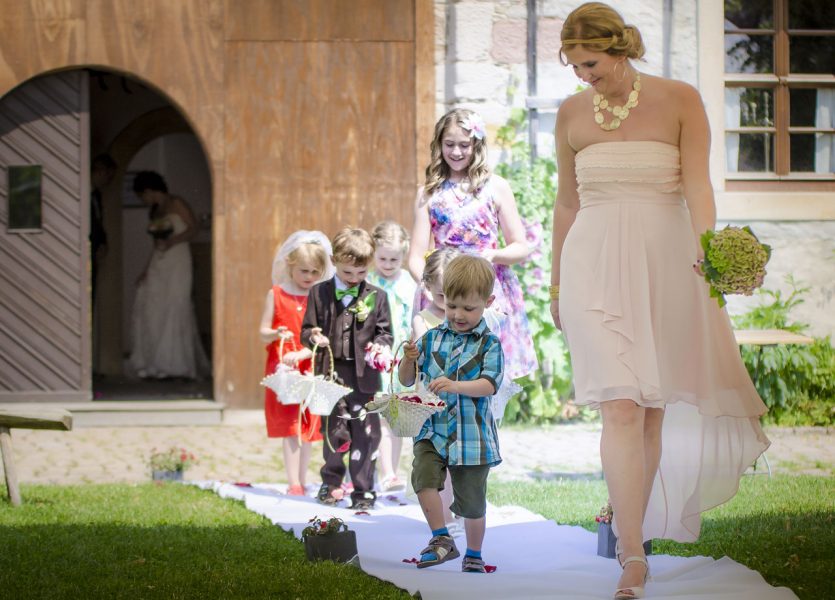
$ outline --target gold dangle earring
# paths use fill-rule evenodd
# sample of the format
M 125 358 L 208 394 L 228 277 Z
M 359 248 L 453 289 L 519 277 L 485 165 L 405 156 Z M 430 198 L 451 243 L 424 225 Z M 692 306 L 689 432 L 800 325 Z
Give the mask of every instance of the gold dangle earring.
M 624 62 L 623 60 L 616 63 L 615 67 L 613 67 L 613 73 L 616 68 L 619 64 L 622 68 L 622 73 L 620 77 L 618 79 L 618 83 L 622 83 L 625 77 L 625 75 L 626 71 Z

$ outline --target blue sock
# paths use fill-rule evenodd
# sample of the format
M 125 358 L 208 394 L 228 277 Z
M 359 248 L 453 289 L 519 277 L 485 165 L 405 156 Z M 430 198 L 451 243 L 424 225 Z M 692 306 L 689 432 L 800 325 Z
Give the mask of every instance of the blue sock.
M 421 562 L 428 561 L 432 561 L 437 560 L 437 556 L 434 552 L 430 552 L 421 555 L 420 560 Z M 436 530 L 432 530 L 432 536 L 445 535 L 449 535 L 447 527 L 443 527 Z
M 481 551 L 476 551 L 469 548 L 466 549 L 465 557 L 470 557 L 474 558 L 481 559 L 482 557 Z

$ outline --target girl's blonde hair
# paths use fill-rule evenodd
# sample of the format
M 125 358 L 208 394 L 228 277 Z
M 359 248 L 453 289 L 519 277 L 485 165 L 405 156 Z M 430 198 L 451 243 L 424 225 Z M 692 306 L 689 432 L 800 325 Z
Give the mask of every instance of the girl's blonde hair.
M 563 52 L 579 45 L 593 52 L 604 52 L 613 56 L 624 56 L 631 59 L 641 59 L 646 52 L 639 29 L 632 25 L 626 25 L 620 14 L 609 5 L 599 2 L 588 2 L 573 10 L 565 20 L 561 32 L 562 47 L 559 54 L 560 60 L 565 66 L 569 63 Z
M 427 197 L 432 195 L 451 174 L 449 167 L 442 157 L 443 138 L 449 128 L 454 125 L 461 127 L 471 116 L 475 115 L 474 111 L 463 108 L 456 108 L 445 114 L 436 124 L 432 141 L 430 145 L 430 162 L 425 171 L 424 193 Z M 472 159 L 468 168 L 469 188 L 470 192 L 477 195 L 490 175 L 487 152 L 486 135 L 479 138 L 470 132 L 471 139 L 473 146 Z
M 432 286 L 442 282 L 445 268 L 454 258 L 461 255 L 460 251 L 451 247 L 445 247 L 434 250 L 427 256 L 421 280 L 426 287 Z
M 285 242 L 278 247 L 273 260 L 272 271 L 272 279 L 273 285 L 287 285 L 291 283 L 291 270 L 294 265 L 304 262 L 320 270 L 321 274 L 320 280 L 332 277 L 334 270 L 330 260 L 330 256 L 332 252 L 329 240 L 321 231 L 315 231 L 299 230 L 290 235 Z
M 385 246 L 399 248 L 404 255 L 408 252 L 409 246 L 409 235 L 403 226 L 391 220 L 379 222 L 373 229 L 371 234 L 377 248 Z
M 329 257 L 325 249 L 321 244 L 315 243 L 303 243 L 298 247 L 289 253 L 286 259 L 287 265 L 291 268 L 296 265 L 302 263 L 315 268 L 322 274 L 326 272 L 329 261 Z

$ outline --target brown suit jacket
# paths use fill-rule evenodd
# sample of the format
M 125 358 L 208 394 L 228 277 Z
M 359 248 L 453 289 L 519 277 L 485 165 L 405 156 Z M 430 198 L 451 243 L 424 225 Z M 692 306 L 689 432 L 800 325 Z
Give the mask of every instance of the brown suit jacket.
M 348 307 L 349 309 L 372 293 L 376 292 L 373 308 L 366 319 L 361 322 L 354 316 L 352 329 L 353 345 L 357 391 L 367 394 L 373 394 L 381 389 L 381 380 L 380 373 L 367 365 L 364 360 L 365 347 L 369 342 L 391 346 L 393 340 L 389 306 L 386 291 L 364 281 L 359 284 L 359 295 Z M 333 278 L 316 285 L 310 291 L 301 330 L 301 343 L 308 348 L 312 346 L 310 341 L 311 331 L 315 326 L 321 328 L 324 335 L 334 344 L 340 339 L 340 333 L 336 329 L 337 315 L 345 310 L 341 302 L 337 301 L 335 295 L 335 283 Z M 323 373 L 324 363 L 327 352 L 317 352 L 316 373 Z

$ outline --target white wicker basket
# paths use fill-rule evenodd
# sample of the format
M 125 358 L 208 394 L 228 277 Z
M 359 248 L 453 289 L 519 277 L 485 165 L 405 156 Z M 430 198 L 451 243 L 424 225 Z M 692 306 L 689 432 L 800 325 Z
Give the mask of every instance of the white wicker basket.
M 350 388 L 339 384 L 335 380 L 336 375 L 335 371 L 333 354 L 329 346 L 324 346 L 327 348 L 330 360 L 330 372 L 329 376 L 321 375 L 315 375 L 316 353 L 318 346 L 313 346 L 313 352 L 311 374 L 303 376 L 304 380 L 301 391 L 305 394 L 304 407 L 309 409 L 312 414 L 323 416 L 329 416 L 340 399 L 354 391 Z
M 393 434 L 398 437 L 414 437 L 418 435 L 423 425 L 432 415 L 445 409 L 447 405 L 439 397 L 422 386 L 422 377 L 416 377 L 415 389 L 387 394 L 378 394 L 365 408 L 370 412 L 379 412 L 387 420 Z M 392 388 L 395 368 L 392 368 L 390 378 L 390 389 Z M 395 357 L 402 346 L 405 342 L 400 344 L 395 352 Z
M 301 374 L 298 370 L 285 364 L 281 360 L 284 355 L 285 338 L 281 338 L 279 345 L 279 363 L 274 373 L 265 377 L 261 381 L 261 385 L 269 388 L 275 392 L 278 402 L 285 405 L 299 405 L 304 401 L 307 391 L 304 386 L 305 376 Z

